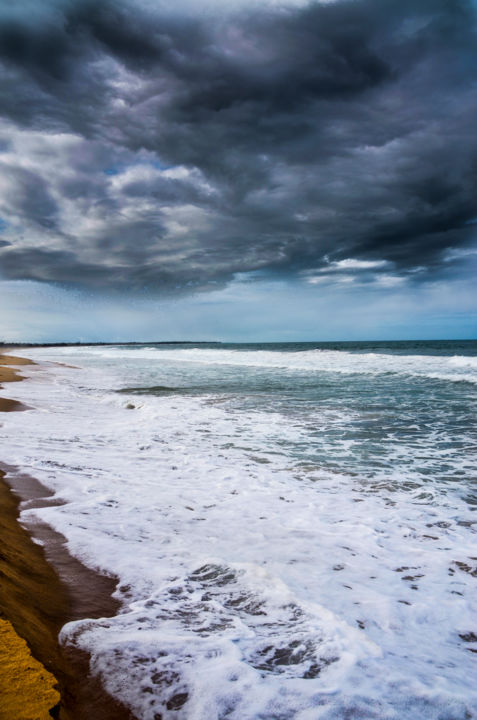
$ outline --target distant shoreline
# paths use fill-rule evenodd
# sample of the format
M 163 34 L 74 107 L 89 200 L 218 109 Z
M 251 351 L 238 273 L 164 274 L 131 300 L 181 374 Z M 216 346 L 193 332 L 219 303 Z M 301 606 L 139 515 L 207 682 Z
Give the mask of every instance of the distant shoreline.
M 245 346 L 262 345 L 322 345 L 335 346 L 344 345 L 349 346 L 366 344 L 380 346 L 410 344 L 449 343 L 477 343 L 477 338 L 467 338 L 461 339 L 457 338 L 447 339 L 431 338 L 433 339 L 410 339 L 388 340 L 378 339 L 356 340 L 288 340 L 266 341 L 247 341 L 179 340 L 161 341 L 155 340 L 133 341 L 107 341 L 47 342 L 43 343 L 23 342 L 14 342 L 0 341 L 0 352 L 10 349 L 21 348 L 25 349 L 32 348 L 93 347 L 158 345 L 163 346 L 176 345 L 189 345 L 193 346 L 206 345 L 214 345 L 218 346 L 229 345 Z
M 66 342 L 44 343 L 20 343 L 0 342 L 0 349 L 19 348 L 39 348 L 62 347 L 71 347 L 110 346 L 125 345 L 129 346 L 152 345 L 182 345 L 186 344 L 195 345 L 208 345 L 212 344 L 217 345 L 224 344 L 220 341 L 187 341 L 138 341 L 116 342 Z

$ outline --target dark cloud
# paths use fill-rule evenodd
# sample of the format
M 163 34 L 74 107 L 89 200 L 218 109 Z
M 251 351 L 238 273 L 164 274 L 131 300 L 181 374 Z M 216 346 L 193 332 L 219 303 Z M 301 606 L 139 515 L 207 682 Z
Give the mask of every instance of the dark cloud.
M 22 167 L 0 162 L 0 173 L 7 181 L 4 196 L 10 211 L 14 213 L 32 228 L 47 229 L 56 227 L 57 204 L 51 195 L 47 184 L 43 178 L 36 173 Z
M 477 188 L 477 137 L 474 130 L 477 107 L 477 46 L 475 9 L 470 0 L 342 0 L 298 6 L 242 4 L 233 11 L 201 12 L 125 0 L 97 2 L 47 1 L 38 17 L 26 13 L 0 14 L 0 111 L 6 122 L 0 141 L 0 213 L 9 222 L 0 256 L 2 276 L 98 287 L 176 291 L 217 287 L 238 273 L 259 272 L 306 278 L 331 268 L 330 278 L 352 266 L 339 265 L 341 259 L 388 262 L 375 265 L 376 271 L 421 280 L 449 271 L 446 250 L 467 245 L 474 238 Z

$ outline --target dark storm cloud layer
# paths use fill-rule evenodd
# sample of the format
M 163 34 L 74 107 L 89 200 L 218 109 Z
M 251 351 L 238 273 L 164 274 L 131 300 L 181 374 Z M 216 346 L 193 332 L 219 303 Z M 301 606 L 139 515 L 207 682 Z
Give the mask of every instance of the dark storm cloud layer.
M 308 281 L 334 280 L 342 271 L 369 282 L 385 277 L 427 278 L 451 268 L 459 256 L 448 251 L 470 243 L 475 234 L 477 179 L 477 38 L 474 6 L 463 0 L 357 0 L 299 6 L 254 4 L 214 14 L 123 0 L 97 3 L 49 1 L 39 7 L 26 2 L 0 13 L 0 111 L 6 122 L 0 133 L 0 215 L 9 223 L 0 241 L 0 266 L 3 276 L 100 287 L 124 287 L 163 290 L 217 286 L 239 273 L 253 272 L 297 275 Z

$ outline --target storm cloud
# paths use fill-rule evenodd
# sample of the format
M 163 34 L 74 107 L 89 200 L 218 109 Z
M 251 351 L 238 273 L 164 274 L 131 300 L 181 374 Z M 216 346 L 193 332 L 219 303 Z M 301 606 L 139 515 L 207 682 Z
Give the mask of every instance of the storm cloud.
M 379 286 L 424 282 L 465 266 L 466 249 L 475 238 L 477 183 L 477 55 L 476 10 L 471 0 L 339 0 L 323 3 L 248 3 L 212 9 L 126 0 L 87 2 L 45 0 L 42 4 L 23 2 L 0 12 L 0 271 L 3 277 L 94 288 L 176 293 L 216 289 L 238 276 L 288 278 L 313 285 L 350 281 Z

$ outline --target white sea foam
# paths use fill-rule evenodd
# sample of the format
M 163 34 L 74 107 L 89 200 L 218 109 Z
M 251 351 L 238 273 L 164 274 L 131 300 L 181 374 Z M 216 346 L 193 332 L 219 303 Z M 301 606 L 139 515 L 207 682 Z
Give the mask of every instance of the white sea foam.
M 469 356 L 454 356 L 449 359 L 449 364 L 458 367 L 464 367 L 473 369 L 477 370 L 477 357 Z
M 208 397 L 120 395 L 109 390 L 131 384 L 131 368 L 123 356 L 155 361 L 158 354 L 176 362 L 190 351 L 55 350 L 32 350 L 32 357 L 58 359 L 60 353 L 89 370 L 32 368 L 30 382 L 9 387 L 9 395 L 34 406 L 34 411 L 6 415 L 0 430 L 2 460 L 29 472 L 55 491 L 65 504 L 22 513 L 23 521 L 39 516 L 65 535 L 71 552 L 92 567 L 117 575 L 124 610 L 115 618 L 71 623 L 62 630 L 62 641 L 75 643 L 92 653 L 92 670 L 102 676 L 107 687 L 145 720 L 286 720 L 339 720 L 362 717 L 389 720 L 462 720 L 477 717 L 477 691 L 474 684 L 476 596 L 477 555 L 471 532 L 473 513 L 458 493 L 431 492 L 432 502 L 426 499 L 423 485 L 412 491 L 398 488 L 411 479 L 390 466 L 370 489 L 359 476 L 307 465 L 288 454 L 288 446 L 307 441 L 311 428 L 282 413 L 255 409 L 246 414 Z M 328 421 L 347 422 L 337 408 Z M 360 363 L 378 364 L 375 356 Z

